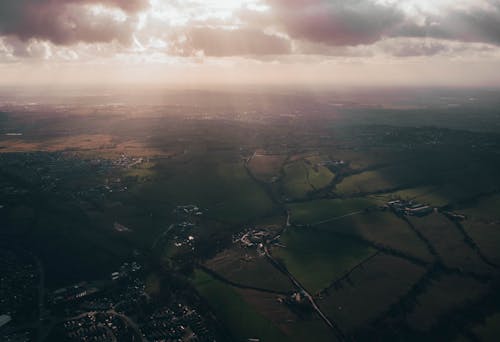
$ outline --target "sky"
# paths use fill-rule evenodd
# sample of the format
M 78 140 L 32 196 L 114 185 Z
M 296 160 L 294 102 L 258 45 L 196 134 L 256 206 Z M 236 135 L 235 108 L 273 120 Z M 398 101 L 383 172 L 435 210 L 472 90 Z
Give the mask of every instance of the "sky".
M 500 0 L 178 0 L 0 0 L 0 84 L 116 83 L 187 84 L 241 84 L 319 84 L 377 86 L 447 86 L 468 87 L 500 85 Z

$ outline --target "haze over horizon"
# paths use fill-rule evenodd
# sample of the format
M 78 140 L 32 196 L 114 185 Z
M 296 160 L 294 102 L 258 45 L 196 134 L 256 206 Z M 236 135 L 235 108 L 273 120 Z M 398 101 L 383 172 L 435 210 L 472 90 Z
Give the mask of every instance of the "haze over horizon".
M 180 1 L 142 0 L 4 0 L 0 5 L 0 84 L 8 85 L 47 84 L 193 84 L 198 85 L 218 83 L 225 84 L 329 84 L 343 86 L 425 86 L 484 87 L 500 86 L 500 4 L 497 0 L 424 1 L 364 0 L 349 1 L 331 0 L 201 0 Z

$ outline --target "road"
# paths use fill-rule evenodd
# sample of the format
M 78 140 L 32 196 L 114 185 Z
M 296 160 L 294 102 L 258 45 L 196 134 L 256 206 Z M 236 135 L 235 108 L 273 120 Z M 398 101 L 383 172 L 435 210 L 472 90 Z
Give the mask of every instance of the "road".
M 311 224 L 311 226 L 315 226 L 331 222 L 344 218 L 360 214 L 364 213 L 364 211 L 362 210 L 360 211 L 352 212 L 345 215 L 339 216 L 324 220 L 316 222 Z
M 173 229 L 174 225 L 172 223 L 167 229 L 158 235 L 158 236 L 154 241 L 152 245 L 151 250 L 153 250 L 155 249 L 157 244 L 159 243 L 161 239 L 165 238 L 169 232 Z
M 288 277 L 295 287 L 299 289 L 301 293 L 305 296 L 311 305 L 323 321 L 332 329 L 339 341 L 346 341 L 346 338 L 344 334 L 335 322 L 329 319 L 321 310 L 315 301 L 313 297 L 302 285 L 289 271 L 273 258 L 267 246 L 265 246 L 264 249 L 266 256 L 270 261 L 277 269 Z

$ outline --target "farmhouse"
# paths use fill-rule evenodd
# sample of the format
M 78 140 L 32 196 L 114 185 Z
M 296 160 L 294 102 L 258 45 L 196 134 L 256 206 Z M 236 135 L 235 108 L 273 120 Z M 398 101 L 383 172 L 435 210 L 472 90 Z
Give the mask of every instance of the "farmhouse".
M 387 202 L 387 206 L 397 213 L 397 214 L 411 216 L 425 216 L 433 212 L 434 208 L 433 208 L 428 205 L 419 203 L 413 201 L 396 200 Z

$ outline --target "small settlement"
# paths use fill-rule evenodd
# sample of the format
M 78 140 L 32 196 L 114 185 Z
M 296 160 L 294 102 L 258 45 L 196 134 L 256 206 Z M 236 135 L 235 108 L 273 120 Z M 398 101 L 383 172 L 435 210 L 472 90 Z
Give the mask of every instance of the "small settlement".
M 397 214 L 407 216 L 417 216 L 422 217 L 434 212 L 434 208 L 428 205 L 416 202 L 412 200 L 408 201 L 404 200 L 395 200 L 387 203 L 387 207 L 391 209 Z
M 256 249 L 258 254 L 262 256 L 265 255 L 265 246 L 271 244 L 278 244 L 279 242 L 280 235 L 275 236 L 272 232 L 264 228 L 250 228 L 243 231 L 233 236 L 232 240 L 234 244 L 239 244 L 245 248 L 252 248 Z

